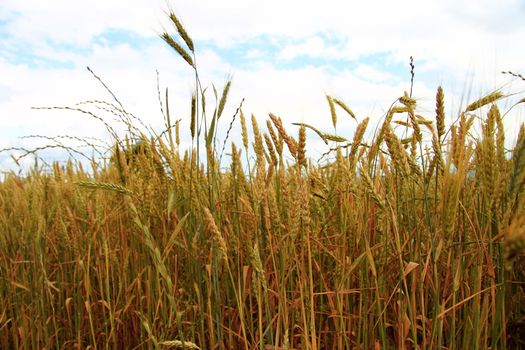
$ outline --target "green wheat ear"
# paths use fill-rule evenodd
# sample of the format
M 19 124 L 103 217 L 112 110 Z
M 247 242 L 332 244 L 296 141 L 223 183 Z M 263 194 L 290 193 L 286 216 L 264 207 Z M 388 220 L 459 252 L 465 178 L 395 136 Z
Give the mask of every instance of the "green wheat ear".
M 194 47 L 192 39 L 190 37 L 182 24 L 177 17 L 172 11 L 169 15 L 169 17 L 172 22 L 176 27 L 177 30 L 179 34 L 190 50 L 192 52 L 194 52 Z
M 193 60 L 188 52 L 179 44 L 167 33 L 163 33 L 162 32 L 161 37 L 164 41 L 166 43 L 180 55 L 191 67 L 194 67 L 194 64 Z

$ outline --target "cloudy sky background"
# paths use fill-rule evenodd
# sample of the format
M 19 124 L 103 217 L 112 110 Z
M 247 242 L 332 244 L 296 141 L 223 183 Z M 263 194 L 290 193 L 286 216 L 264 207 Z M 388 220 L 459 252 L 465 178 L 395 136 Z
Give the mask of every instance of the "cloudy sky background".
M 521 0 L 433 1 L 323 1 L 278 1 L 224 0 L 220 1 L 110 0 L 74 1 L 0 0 L 0 148 L 29 147 L 46 144 L 43 139 L 20 139 L 25 135 L 60 135 L 108 137 L 103 125 L 92 118 L 70 111 L 35 110 L 30 107 L 53 106 L 72 106 L 81 101 L 100 99 L 110 101 L 111 97 L 85 68 L 90 66 L 117 95 L 126 109 L 161 130 L 163 121 L 157 96 L 157 69 L 160 76 L 160 87 L 170 89 L 170 108 L 174 118 L 182 118 L 184 135 L 188 141 L 187 124 L 193 80 L 189 66 L 160 40 L 158 36 L 164 29 L 176 33 L 166 20 L 166 12 L 170 6 L 183 22 L 195 43 L 198 66 L 203 84 L 221 90 L 228 77 L 234 77 L 228 103 L 221 121 L 225 130 L 240 100 L 245 97 L 244 111 L 247 115 L 254 113 L 261 126 L 270 111 L 282 117 L 288 126 L 293 122 L 310 123 L 327 132 L 334 133 L 325 94 L 333 95 L 345 101 L 361 120 L 368 116 L 377 122 L 394 100 L 410 87 L 409 56 L 415 59 L 414 97 L 419 101 L 419 112 L 429 118 L 434 118 L 434 96 L 438 85 L 444 86 L 449 122 L 462 105 L 498 88 L 505 92 L 524 92 L 525 82 L 502 74 L 502 70 L 524 74 L 525 2 Z M 524 106 L 519 106 L 504 120 L 511 136 L 517 128 L 524 120 Z M 337 133 L 351 139 L 356 123 L 340 112 Z M 9 153 L 0 153 L 0 170 L 14 168 Z M 318 141 L 309 154 L 316 159 L 323 151 Z M 214 105 L 213 94 L 208 94 L 209 105 Z M 48 156 L 63 156 L 57 151 Z M 110 120 L 112 116 L 99 112 Z

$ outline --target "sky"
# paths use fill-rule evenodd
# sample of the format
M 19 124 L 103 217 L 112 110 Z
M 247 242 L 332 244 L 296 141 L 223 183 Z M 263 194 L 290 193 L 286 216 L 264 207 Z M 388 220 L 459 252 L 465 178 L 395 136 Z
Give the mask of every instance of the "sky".
M 525 91 L 525 82 L 500 73 L 508 70 L 524 75 L 525 1 L 521 0 L 361 1 L 308 1 L 194 0 L 190 1 L 160 0 L 100 0 L 82 1 L 60 0 L 0 0 L 0 149 L 22 147 L 30 148 L 54 143 L 45 137 L 63 136 L 110 140 L 102 122 L 91 116 L 69 110 L 40 110 L 31 107 L 75 106 L 79 102 L 97 100 L 112 101 L 112 97 L 85 67 L 90 67 L 115 94 L 127 110 L 158 130 L 162 131 L 163 119 L 158 97 L 157 78 L 162 92 L 169 87 L 169 101 L 172 118 L 181 119 L 183 142 L 189 142 L 188 122 L 194 79 L 190 67 L 158 37 L 164 31 L 176 34 L 166 15 L 170 8 L 177 14 L 195 43 L 197 65 L 203 86 L 208 88 L 207 105 L 214 106 L 213 85 L 220 92 L 229 77 L 233 80 L 219 135 L 223 136 L 240 101 L 244 98 L 243 111 L 248 116 L 253 113 L 263 126 L 269 111 L 280 116 L 294 135 L 293 122 L 309 123 L 326 132 L 335 133 L 351 139 L 357 123 L 340 111 L 337 131 L 333 128 L 325 95 L 329 94 L 343 100 L 361 120 L 368 116 L 377 123 L 392 103 L 410 89 L 410 56 L 415 59 L 413 95 L 418 100 L 418 112 L 430 119 L 434 118 L 435 93 L 439 84 L 445 88 L 447 121 L 452 122 L 462 106 L 498 88 L 507 94 Z M 504 122 L 511 135 L 525 119 L 524 106 L 517 106 Z M 11 156 L 22 154 L 16 151 L 0 152 L 0 170 L 17 168 Z M 309 153 L 314 159 L 326 150 L 315 134 L 308 134 L 313 146 Z M 117 125 L 112 115 L 96 109 L 96 114 Z M 65 159 L 64 153 L 55 149 L 45 156 Z M 232 138 L 240 141 L 238 128 L 233 128 Z

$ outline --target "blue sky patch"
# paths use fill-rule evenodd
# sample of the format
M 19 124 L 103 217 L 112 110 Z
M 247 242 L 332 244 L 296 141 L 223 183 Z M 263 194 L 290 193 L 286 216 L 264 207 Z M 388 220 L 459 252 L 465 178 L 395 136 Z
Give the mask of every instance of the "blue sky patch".
M 408 56 L 406 64 L 395 62 L 391 59 L 391 52 L 381 52 L 363 56 L 356 59 L 349 59 L 319 55 L 298 54 L 289 59 L 280 57 L 283 48 L 292 45 L 300 45 L 306 43 L 311 37 L 298 40 L 283 36 L 260 35 L 243 41 L 227 48 L 217 45 L 211 40 L 198 42 L 197 55 L 200 48 L 212 50 L 234 67 L 250 70 L 256 67 L 260 62 L 271 63 L 276 69 L 293 70 L 308 67 L 322 67 L 329 73 L 337 73 L 344 70 L 352 70 L 363 64 L 368 65 L 379 70 L 385 71 L 400 79 L 404 79 L 410 75 L 409 60 Z M 319 33 L 312 37 L 321 38 L 325 46 L 333 48 L 342 48 L 347 44 L 347 40 L 328 33 Z
M 151 37 L 147 37 L 139 35 L 132 31 L 121 29 L 113 28 L 108 30 L 107 30 L 94 37 L 91 44 L 97 44 L 106 47 L 110 47 L 118 45 L 125 44 L 134 49 L 139 49 L 160 43 L 161 39 L 155 36 Z
M 321 32 L 311 36 L 299 39 L 294 39 L 284 35 L 277 36 L 264 34 L 241 41 L 227 48 L 222 47 L 211 40 L 197 42 L 197 55 L 199 50 L 212 50 L 232 66 L 240 69 L 251 70 L 256 69 L 260 63 L 271 64 L 277 69 L 286 70 L 293 70 L 308 67 L 321 67 L 332 75 L 344 70 L 353 70 L 362 64 L 387 72 L 397 79 L 409 80 L 410 75 L 408 56 L 406 64 L 401 64 L 390 59 L 391 53 L 387 52 L 376 53 L 354 59 L 346 59 L 340 56 L 336 57 L 315 53 L 311 54 L 300 52 L 288 58 L 281 56 L 283 48 L 304 44 L 313 39 L 320 39 L 325 47 L 342 50 L 348 43 L 348 39 L 329 32 Z M 47 57 L 39 52 L 31 43 L 23 42 L 13 39 L 7 29 L 7 25 L 15 14 L 11 14 L 11 18 L 0 19 L 0 57 L 13 64 L 25 65 L 31 68 L 60 69 L 71 69 L 75 67 L 75 62 L 68 58 L 60 59 Z M 119 45 L 127 45 L 133 49 L 138 50 L 157 45 L 162 45 L 161 39 L 156 36 L 142 36 L 132 31 L 118 28 L 110 28 L 92 38 L 89 46 L 81 46 L 57 42 L 50 38 L 43 45 L 55 52 L 65 52 L 83 55 L 89 55 L 95 45 L 110 48 Z
M 24 42 L 14 38 L 8 30 L 8 25 L 13 18 L 4 18 L 0 20 L 0 57 L 9 63 L 17 65 L 24 65 L 30 68 L 59 69 L 72 69 L 77 65 L 71 59 L 59 59 L 48 57 L 44 54 L 40 54 L 34 44 L 28 42 Z M 98 35 L 93 38 L 89 46 L 82 46 L 58 42 L 49 37 L 44 44 L 40 43 L 40 49 L 47 48 L 55 52 L 66 52 L 79 55 L 88 55 L 93 51 L 93 46 L 97 45 L 105 47 L 112 47 L 117 45 L 124 44 L 138 50 L 142 48 L 160 43 L 159 37 L 146 37 L 138 35 L 132 31 L 120 29 L 109 29 Z
M 74 62 L 69 61 L 52 59 L 47 57 L 36 54 L 33 47 L 24 43 L 20 43 L 13 40 L 3 39 L 5 40 L 0 41 L 0 57 L 9 63 L 17 65 L 24 65 L 30 68 L 61 69 L 71 69 L 75 67 Z

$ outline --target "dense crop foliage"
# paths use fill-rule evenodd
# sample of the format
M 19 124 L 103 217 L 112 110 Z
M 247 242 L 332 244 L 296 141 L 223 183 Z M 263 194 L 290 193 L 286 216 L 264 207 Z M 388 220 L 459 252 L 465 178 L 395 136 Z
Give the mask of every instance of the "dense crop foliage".
M 299 349 L 387 349 L 391 348 L 450 349 L 498 349 L 525 346 L 524 326 L 525 170 L 525 132 L 523 126 L 513 149 L 507 150 L 502 116 L 496 103 L 506 97 L 498 90 L 468 105 L 451 126 L 445 122 L 445 94 L 440 87 L 436 94 L 436 114 L 425 116 L 416 114 L 417 101 L 405 92 L 388 111 L 370 139 L 365 138 L 369 119 L 360 119 L 340 100 L 327 96 L 334 127 L 338 112 L 349 113 L 359 124 L 350 138 L 327 134 L 310 125 L 299 124 L 297 130 L 286 129 L 279 117 L 271 114 L 263 129 L 252 116 L 250 129 L 241 107 L 230 122 L 243 131 L 239 144 L 217 141 L 216 128 L 225 106 L 230 83 L 226 84 L 215 110 L 205 109 L 191 39 L 173 13 L 170 16 L 182 41 L 166 33 L 161 36 L 196 72 L 196 88 L 191 102 L 190 129 L 193 151 L 180 149 L 178 122 L 174 124 L 165 105 L 166 130 L 160 136 L 143 128 L 115 104 L 109 106 L 130 128 L 126 138 L 116 140 L 109 160 L 85 170 L 80 162 L 70 161 L 64 168 L 56 163 L 50 172 L 36 167 L 26 175 L 7 174 L 0 183 L 0 349 L 74 348 Z M 330 162 L 316 163 L 307 156 L 307 137 L 322 139 L 332 148 Z

